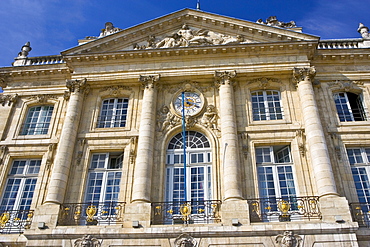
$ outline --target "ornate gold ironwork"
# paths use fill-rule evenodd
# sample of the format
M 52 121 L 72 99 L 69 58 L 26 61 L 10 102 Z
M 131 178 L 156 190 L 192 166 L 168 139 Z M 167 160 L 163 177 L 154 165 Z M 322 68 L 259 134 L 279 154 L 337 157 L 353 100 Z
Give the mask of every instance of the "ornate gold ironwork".
M 279 210 L 284 214 L 282 215 L 287 215 L 288 211 L 290 210 L 290 206 L 289 202 L 285 200 L 282 200 L 278 202 L 278 206 Z
M 180 206 L 180 213 L 181 213 L 183 217 L 182 218 L 183 221 L 187 221 L 189 220 L 189 216 L 191 213 L 191 204 L 189 203 L 185 203 Z
M 359 226 L 361 227 L 365 227 L 370 228 L 370 203 L 351 203 L 350 206 L 353 220 L 357 222 L 358 222 Z
M 4 227 L 9 220 L 10 218 L 10 214 L 7 212 L 3 213 L 2 214 L 0 217 L 0 227 Z
M 29 229 L 32 222 L 33 216 L 34 214 L 32 210 L 9 210 L 4 212 L 0 212 L 0 233 L 23 233 L 25 229 Z
M 87 207 L 86 211 L 87 217 L 86 221 L 89 222 L 91 222 L 95 219 L 93 218 L 94 216 L 97 212 L 96 206 L 92 205 L 91 205 Z

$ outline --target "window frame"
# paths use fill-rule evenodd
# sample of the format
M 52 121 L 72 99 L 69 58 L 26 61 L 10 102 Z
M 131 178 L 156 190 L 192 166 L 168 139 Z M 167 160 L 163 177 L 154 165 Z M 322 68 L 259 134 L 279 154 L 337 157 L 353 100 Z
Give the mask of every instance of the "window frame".
M 358 122 L 367 121 L 368 119 L 363 93 L 346 92 L 340 91 L 336 91 L 338 92 L 333 92 L 333 96 L 334 104 L 339 122 L 343 123 L 348 122 Z M 357 114 L 359 114 L 362 120 L 356 120 L 356 118 L 354 115 L 354 110 L 351 104 L 351 101 L 349 100 L 348 93 L 355 95 L 357 95 L 356 102 L 356 103 L 359 108 L 360 109 L 356 109 Z M 339 101 L 343 100 L 346 102 L 341 102 Z M 345 96 L 340 96 L 340 94 L 342 94 Z
M 260 89 L 258 90 L 254 90 L 250 92 L 251 102 L 251 113 L 252 121 L 260 122 L 261 121 L 267 121 L 284 120 L 285 118 L 284 108 L 282 102 L 282 97 L 281 92 L 280 90 L 272 89 Z M 277 101 L 273 101 L 269 100 L 269 96 L 272 97 L 276 96 L 272 94 L 270 95 L 266 94 L 269 92 L 273 93 L 277 93 L 278 98 L 280 99 Z M 262 101 L 254 101 L 254 99 L 258 99 L 261 96 L 257 94 L 262 92 Z M 273 107 L 269 107 L 269 103 L 273 103 Z M 263 104 L 263 108 L 259 106 L 261 105 L 259 104 Z M 257 107 L 254 107 L 254 104 L 257 104 Z M 280 104 L 277 107 L 276 104 Z M 269 110 L 273 108 L 273 111 Z M 265 119 L 262 119 L 264 115 Z M 273 120 L 272 116 L 275 116 Z
M 128 118 L 129 112 L 130 101 L 129 97 L 114 97 L 112 98 L 106 98 L 102 99 L 100 105 L 99 114 L 97 117 L 96 125 L 96 129 L 115 128 L 123 128 L 127 127 Z M 103 115 L 104 107 L 105 102 L 107 102 L 108 106 L 112 104 L 108 101 L 110 101 L 113 100 L 113 108 L 111 109 L 112 113 L 112 115 L 107 115 L 110 109 L 107 109 L 107 114 Z M 118 108 L 119 103 L 120 104 L 119 100 L 122 100 L 121 105 L 122 103 L 122 108 Z M 106 117 L 110 117 L 110 119 L 105 120 L 101 119 L 105 116 Z M 117 111 L 120 111 L 121 113 L 121 114 L 117 114 Z M 119 127 L 114 125 L 118 123 Z M 117 118 L 124 118 L 122 119 L 118 119 L 117 121 Z M 122 112 L 126 112 L 125 113 L 124 115 Z
M 44 104 L 40 105 L 33 105 L 28 107 L 23 121 L 19 132 L 19 136 L 34 136 L 47 135 L 49 134 L 53 119 L 55 110 L 55 104 Z M 37 107 L 41 107 L 41 109 L 37 117 L 37 122 L 33 123 L 32 123 L 32 119 L 36 118 L 30 112 L 34 109 L 39 108 Z M 27 124 L 31 125 L 31 124 L 35 124 L 36 126 L 33 131 L 32 133 L 27 133 L 30 131 L 31 127 L 26 127 Z M 44 117 L 48 118 L 48 121 L 42 122 L 40 122 L 40 118 L 41 118 Z M 36 127 L 41 124 L 43 125 L 47 125 L 47 128 L 43 127 Z M 41 129 L 42 133 L 35 133 L 37 129 Z M 48 114 L 45 116 L 43 116 L 42 112 L 46 112 Z M 47 107 L 49 108 L 47 109 L 43 109 Z M 50 107 L 52 107 L 51 111 Z M 30 121 L 28 120 L 31 119 Z

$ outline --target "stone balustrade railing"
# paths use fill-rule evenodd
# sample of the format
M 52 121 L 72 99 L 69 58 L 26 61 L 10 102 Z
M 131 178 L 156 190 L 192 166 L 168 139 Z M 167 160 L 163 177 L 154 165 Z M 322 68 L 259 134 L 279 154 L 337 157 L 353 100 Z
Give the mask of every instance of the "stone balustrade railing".
M 321 40 L 318 45 L 318 49 L 348 49 L 359 48 L 359 43 L 363 40 L 361 39 L 338 39 L 336 40 Z
M 29 66 L 30 65 L 37 65 L 54 64 L 65 63 L 62 56 L 61 55 L 58 55 L 54 56 L 49 56 L 31 57 L 27 58 L 30 62 Z

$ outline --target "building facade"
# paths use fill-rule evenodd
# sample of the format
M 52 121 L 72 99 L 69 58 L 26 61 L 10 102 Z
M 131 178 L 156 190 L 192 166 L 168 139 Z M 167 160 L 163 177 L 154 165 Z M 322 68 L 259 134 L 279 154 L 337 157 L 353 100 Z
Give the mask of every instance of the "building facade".
M 360 23 L 359 31 L 361 38 L 337 40 L 321 40 L 316 36 L 306 34 L 292 22 L 284 23 L 272 17 L 265 21 L 251 22 L 189 9 L 185 9 L 124 30 L 107 23 L 99 37 L 85 37 L 78 45 L 55 56 L 28 57 L 32 45 L 26 43 L 11 67 L 0 68 L 0 81 L 3 92 L 0 96 L 0 194 L 0 246 L 200 246 L 270 246 L 370 246 L 370 120 L 370 66 L 370 36 L 367 27 Z

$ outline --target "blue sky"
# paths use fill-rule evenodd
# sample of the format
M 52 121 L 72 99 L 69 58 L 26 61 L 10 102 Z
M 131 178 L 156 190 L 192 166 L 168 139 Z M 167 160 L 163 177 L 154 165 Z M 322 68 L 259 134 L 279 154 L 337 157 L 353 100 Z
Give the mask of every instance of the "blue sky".
M 123 29 L 185 8 L 196 8 L 196 0 L 105 0 L 0 0 L 0 67 L 11 65 L 23 44 L 30 40 L 32 49 L 29 56 L 55 55 L 66 49 L 76 46 L 77 40 L 89 36 L 97 36 L 107 21 L 113 22 L 115 26 Z M 359 21 L 370 27 L 370 0 L 362 0 L 280 0 L 200 0 L 201 10 L 222 15 L 253 21 L 260 18 L 264 20 L 268 17 L 274 15 L 280 20 L 286 22 L 294 20 L 298 26 L 303 27 L 303 32 L 320 36 L 322 39 L 335 38 L 360 38 L 357 29 Z

